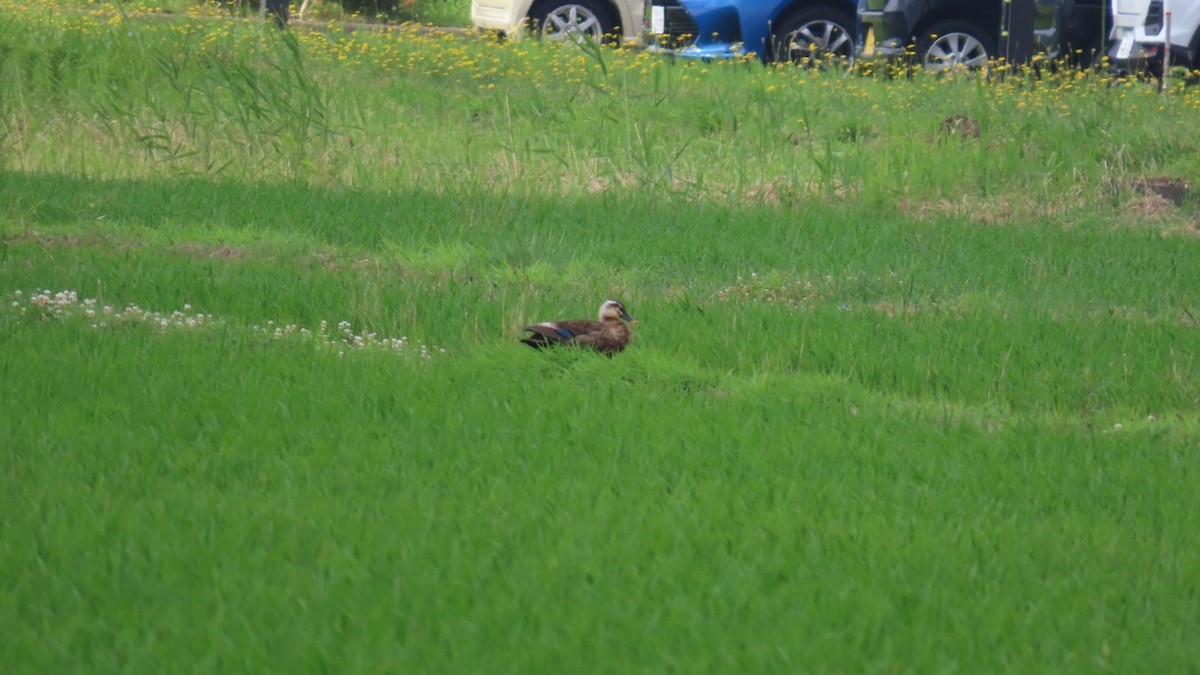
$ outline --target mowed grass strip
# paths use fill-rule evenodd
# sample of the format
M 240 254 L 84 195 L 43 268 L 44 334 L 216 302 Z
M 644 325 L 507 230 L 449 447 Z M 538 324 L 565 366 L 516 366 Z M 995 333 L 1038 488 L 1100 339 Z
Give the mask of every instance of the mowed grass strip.
M 521 324 L 590 314 L 604 297 L 620 297 L 646 319 L 638 343 L 713 369 L 752 373 L 818 372 L 855 379 L 872 389 L 1047 414 L 1121 416 L 1192 414 L 1195 360 L 1187 346 L 1195 327 L 1197 268 L 1186 263 L 1195 241 L 1146 230 L 1035 222 L 1020 228 L 990 228 L 948 219 L 916 221 L 838 205 L 793 210 L 759 206 L 732 211 L 718 205 L 666 203 L 644 192 L 548 200 L 478 196 L 345 194 L 275 185 L 243 186 L 219 182 L 101 182 L 8 175 L 7 214 L 24 225 L 10 238 L 11 289 L 39 288 L 47 278 L 105 302 L 174 309 L 187 303 L 246 325 L 295 324 L 313 329 L 324 320 L 460 351 L 513 339 Z M 81 268 L 64 276 L 63 265 Z

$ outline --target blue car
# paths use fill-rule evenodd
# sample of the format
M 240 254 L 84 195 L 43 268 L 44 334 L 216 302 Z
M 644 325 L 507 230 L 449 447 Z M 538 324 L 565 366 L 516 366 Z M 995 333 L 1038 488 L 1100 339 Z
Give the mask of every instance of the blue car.
M 680 56 L 713 59 L 737 57 L 753 54 L 768 62 L 824 63 L 831 59 L 850 60 L 854 55 L 857 42 L 856 0 L 647 0 L 644 16 L 647 39 L 652 50 L 667 52 Z

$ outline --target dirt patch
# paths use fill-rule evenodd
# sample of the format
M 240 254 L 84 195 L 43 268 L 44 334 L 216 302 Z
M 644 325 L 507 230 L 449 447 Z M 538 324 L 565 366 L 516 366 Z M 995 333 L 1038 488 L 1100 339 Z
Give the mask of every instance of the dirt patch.
M 587 181 L 586 189 L 592 194 L 605 192 L 614 187 L 625 188 L 635 187 L 639 181 L 635 175 L 628 173 L 618 173 L 611 176 L 596 176 Z
M 799 200 L 794 183 L 789 177 L 779 176 L 758 184 L 753 185 L 746 191 L 745 198 L 748 202 L 758 204 L 794 204 Z
M 1170 236 L 1200 237 L 1200 223 L 1194 221 L 1177 227 L 1167 228 L 1163 230 L 1163 236 Z
M 30 230 L 21 233 L 2 238 L 4 242 L 17 244 L 24 243 L 38 244 L 46 248 L 87 248 L 104 246 L 110 249 L 121 251 L 137 248 L 139 244 L 133 240 L 117 239 L 108 238 L 96 235 L 79 235 L 71 234 L 49 235 Z
M 926 219 L 938 217 L 948 217 L 963 221 L 987 225 L 1006 225 L 1031 219 L 1063 218 L 1073 209 L 1084 206 L 1085 202 L 1080 195 L 1064 195 L 1059 201 L 1051 203 L 1041 202 L 1028 198 L 1009 196 L 982 197 L 970 195 L 965 195 L 957 200 L 944 199 L 928 202 L 905 202 L 901 207 L 902 212 L 917 219 Z
M 1169 219 L 1175 214 L 1176 208 L 1170 201 L 1154 193 L 1143 193 L 1125 201 L 1121 204 L 1120 211 L 1124 214 L 1143 222 L 1152 221 L 1161 221 Z
M 939 140 L 950 139 L 956 139 L 962 141 L 981 138 L 981 126 L 977 119 L 961 113 L 955 113 L 943 119 L 939 126 L 938 132 Z
M 1190 195 L 1190 184 L 1186 179 L 1160 176 L 1158 177 L 1140 177 L 1129 180 L 1129 186 L 1134 192 L 1148 197 L 1155 196 L 1176 207 L 1182 206 Z
M 231 246 L 221 242 L 214 246 L 210 244 L 202 244 L 194 242 L 184 242 L 176 247 L 177 252 L 191 257 L 206 258 L 216 258 L 239 259 L 247 256 L 247 251 L 243 248 Z

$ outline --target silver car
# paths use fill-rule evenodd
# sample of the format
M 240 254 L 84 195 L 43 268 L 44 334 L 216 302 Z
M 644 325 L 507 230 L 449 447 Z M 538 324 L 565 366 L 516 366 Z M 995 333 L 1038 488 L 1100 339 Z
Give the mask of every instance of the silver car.
M 471 11 L 472 22 L 476 28 L 496 31 L 517 39 L 530 31 L 552 39 L 577 39 L 584 35 L 593 39 L 634 40 L 642 30 L 644 0 L 472 0 Z

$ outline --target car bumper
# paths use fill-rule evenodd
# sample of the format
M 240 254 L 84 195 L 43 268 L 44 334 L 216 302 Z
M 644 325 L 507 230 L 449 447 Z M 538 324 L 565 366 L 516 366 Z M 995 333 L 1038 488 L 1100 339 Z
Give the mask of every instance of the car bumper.
M 727 2 L 707 2 L 700 0 L 646 0 L 644 7 L 644 32 L 642 40 L 650 52 L 688 59 L 711 60 L 735 59 L 754 53 L 744 48 L 736 6 Z
M 525 12 L 528 11 L 528 6 L 504 0 L 474 0 L 471 5 L 471 19 L 474 27 L 486 30 L 494 30 L 514 37 L 519 35 L 524 24 Z
M 752 54 L 746 51 L 740 43 L 717 43 L 701 45 L 695 44 L 680 48 L 670 48 L 651 43 L 645 50 L 649 53 L 686 59 L 692 59 L 708 61 L 738 59 Z
M 1117 22 L 1111 34 L 1111 46 L 1108 54 L 1111 60 L 1120 63 L 1138 62 L 1161 58 L 1165 49 L 1165 30 L 1160 27 L 1156 34 L 1148 34 L 1142 25 L 1126 26 Z

